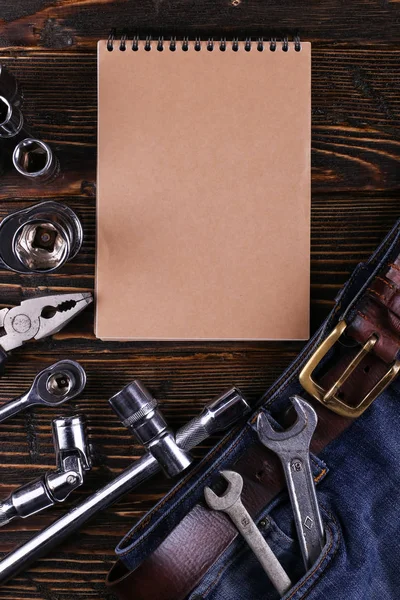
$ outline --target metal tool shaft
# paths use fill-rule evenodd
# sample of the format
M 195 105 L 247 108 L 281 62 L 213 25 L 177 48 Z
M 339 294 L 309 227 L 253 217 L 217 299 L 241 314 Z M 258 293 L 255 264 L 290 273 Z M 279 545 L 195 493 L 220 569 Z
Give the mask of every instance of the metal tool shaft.
M 224 512 L 229 516 L 256 556 L 268 577 L 281 597 L 289 590 L 292 584 L 290 579 L 269 545 L 260 532 L 255 523 L 241 501 L 241 494 L 243 487 L 243 479 L 239 473 L 232 471 L 222 471 L 221 474 L 228 483 L 227 491 L 220 497 L 208 487 L 205 488 L 204 493 L 206 502 L 211 509 Z
M 323 550 L 324 530 L 319 508 L 313 477 L 310 465 L 308 450 L 304 452 L 298 452 L 296 458 L 291 460 L 287 457 L 281 459 L 295 520 L 298 531 L 299 542 L 302 554 L 307 568 L 310 568 L 317 560 Z
M 76 531 L 95 514 L 117 502 L 122 496 L 161 470 L 160 465 L 154 457 L 147 453 L 113 480 L 52 524 L 0 561 L 0 585 L 11 578 L 57 546 L 72 533 Z M 205 424 L 199 416 L 190 422 L 197 428 L 201 429 L 201 434 L 196 437 L 187 433 L 193 433 L 193 428 L 187 425 L 177 432 L 176 438 L 183 449 L 189 450 L 206 439 L 213 433 L 221 429 L 221 423 L 217 419 L 214 423 L 210 418 Z M 248 407 L 243 400 L 242 407 L 242 415 Z M 235 412 L 236 417 L 240 414 L 237 408 Z M 226 426 L 225 420 L 222 425 Z M 179 434 L 183 431 L 184 435 Z
M 226 511 L 239 531 L 246 541 L 249 546 L 252 550 L 277 591 L 282 597 L 289 590 L 292 584 L 289 578 L 271 548 L 263 537 L 261 533 L 239 499 L 235 504 Z
M 30 403 L 30 397 L 28 391 L 19 397 L 9 401 L 4 404 L 0 407 L 0 423 L 17 414 L 28 407 L 29 407 Z
M 31 539 L 4 558 L 0 563 L 0 585 L 19 573 L 41 557 L 57 546 L 70 535 L 76 531 L 96 513 L 110 506 L 121 498 L 125 494 L 160 470 L 159 464 L 153 456 L 146 454 L 112 481 Z

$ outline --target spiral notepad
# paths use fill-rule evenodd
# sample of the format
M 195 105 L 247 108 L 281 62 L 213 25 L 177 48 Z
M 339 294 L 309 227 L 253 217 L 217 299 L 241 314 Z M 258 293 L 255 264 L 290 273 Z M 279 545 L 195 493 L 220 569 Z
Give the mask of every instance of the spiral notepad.
M 98 134 L 98 217 L 96 282 L 97 294 L 96 336 L 110 340 L 178 340 L 307 339 L 309 326 L 310 205 L 310 44 L 298 41 L 222 40 L 128 39 L 99 41 L 98 52 L 99 103 Z

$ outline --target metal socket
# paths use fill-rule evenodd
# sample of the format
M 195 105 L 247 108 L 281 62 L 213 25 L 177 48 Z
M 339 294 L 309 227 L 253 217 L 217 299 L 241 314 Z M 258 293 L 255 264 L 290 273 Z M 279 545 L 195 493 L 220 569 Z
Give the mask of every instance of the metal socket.
M 11 138 L 16 136 L 22 129 L 24 122 L 23 116 L 18 107 L 12 105 L 6 97 L 0 95 L 0 138 Z
M 169 429 L 163 416 L 159 410 L 157 401 L 139 380 L 134 380 L 109 400 L 110 405 L 126 427 L 130 429 L 136 438 L 157 461 L 166 476 L 173 477 L 179 474 L 191 464 L 191 457 L 186 451 L 178 446 L 172 433 Z
M 89 451 L 87 442 L 86 421 L 83 415 L 76 415 L 67 417 L 59 417 L 53 420 L 52 424 L 53 440 L 55 449 L 58 469 L 64 469 L 64 461 L 72 451 L 76 452 L 79 456 L 83 470 L 90 470 L 91 466 L 91 457 Z
M 12 158 L 15 169 L 23 176 L 39 183 L 44 183 L 55 178 L 60 172 L 59 162 L 48 144 L 40 140 L 33 138 L 26 138 L 18 143 L 14 150 Z
M 18 211 L 7 216 L 0 224 L 0 264 L 10 270 L 21 273 L 48 273 L 57 271 L 69 260 L 75 256 L 81 247 L 83 236 L 82 226 L 76 214 L 68 207 L 62 204 L 50 201 L 39 204 L 31 208 Z

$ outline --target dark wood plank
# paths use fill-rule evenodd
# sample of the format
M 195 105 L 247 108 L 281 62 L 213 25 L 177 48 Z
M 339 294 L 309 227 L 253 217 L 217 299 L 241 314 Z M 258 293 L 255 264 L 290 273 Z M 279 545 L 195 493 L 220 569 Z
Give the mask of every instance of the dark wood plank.
M 81 253 L 58 274 L 34 278 L 0 271 L 0 298 L 3 305 L 13 305 L 39 291 L 93 290 L 94 281 L 95 222 L 96 98 L 96 40 L 105 37 L 112 27 L 130 27 L 130 32 L 214 36 L 294 34 L 313 41 L 312 240 L 311 316 L 313 330 L 332 307 L 334 297 L 358 262 L 366 259 L 399 216 L 400 102 L 399 2 L 378 3 L 368 0 L 343 3 L 338 0 L 300 6 L 293 0 L 270 4 L 259 0 L 118 1 L 104 0 L 16 0 L 3 4 L 0 17 L 0 59 L 17 75 L 25 91 L 24 113 L 37 134 L 50 142 L 60 158 L 63 175 L 50 186 L 37 188 L 15 175 L 5 160 L 0 189 L 0 219 L 11 211 L 45 199 L 59 199 L 78 211 L 86 234 Z M 80 361 L 88 372 L 88 387 L 71 406 L 87 415 L 95 465 L 84 487 L 73 495 L 68 506 L 92 493 L 136 459 L 142 451 L 108 408 L 107 398 L 135 377 L 140 377 L 161 401 L 164 413 L 174 428 L 195 415 L 206 401 L 233 383 L 240 386 L 253 404 L 296 355 L 302 343 L 139 343 L 135 344 L 103 343 L 93 337 L 93 308 L 89 309 L 52 339 L 15 350 L 0 385 L 0 403 L 26 390 L 38 370 L 66 356 Z M 171 484 L 158 477 L 89 522 L 77 536 L 0 590 L 1 600 L 63 600 L 112 599 L 103 582 L 114 557 L 113 548 L 134 522 L 159 499 Z M 49 423 L 56 413 L 49 409 L 35 409 L 0 425 L 0 500 L 22 483 L 26 483 L 55 465 Z M 66 506 L 59 506 L 24 521 L 15 521 L 0 532 L 4 554 L 64 513 Z M 206 442 L 193 453 L 200 459 L 216 440 Z M 57 413 L 72 410 L 64 405 Z
M 147 0 L 140 2 L 133 0 L 60 0 L 15 0 L 2 5 L 3 28 L 0 37 L 0 46 L 38 46 L 44 48 L 92 48 L 98 39 L 107 36 L 111 28 L 127 28 L 132 32 L 177 35 L 227 36 L 240 35 L 266 36 L 299 33 L 305 39 L 317 42 L 355 43 L 369 41 L 377 45 L 396 44 L 399 40 L 399 16 L 400 8 L 398 2 L 376 2 L 372 0 L 360 0 L 344 3 L 339 0 L 328 0 L 324 2 L 299 4 L 294 0 L 266 4 L 263 0 L 179 0 L 173 2 L 160 0 Z
M 398 190 L 400 186 L 400 172 L 397 167 L 400 156 L 399 127 L 400 101 L 400 50 L 383 50 L 372 54 L 368 47 L 349 50 L 316 49 L 313 54 L 313 133 L 312 138 L 313 192 L 388 190 Z M 25 91 L 24 113 L 27 121 L 38 134 L 52 144 L 60 159 L 63 175 L 50 187 L 41 189 L 42 197 L 82 195 L 89 198 L 94 196 L 96 137 L 96 55 L 57 54 L 50 57 L 36 52 L 25 51 L 18 54 L 18 58 L 6 55 L 2 60 L 18 77 Z M 35 193 L 25 181 L 10 168 L 10 163 L 6 161 L 0 194 L 0 198 L 28 196 Z

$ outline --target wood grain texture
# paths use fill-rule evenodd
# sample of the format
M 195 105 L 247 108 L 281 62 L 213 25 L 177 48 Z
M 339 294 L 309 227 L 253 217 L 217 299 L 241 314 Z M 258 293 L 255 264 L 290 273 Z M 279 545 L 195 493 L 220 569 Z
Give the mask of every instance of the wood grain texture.
M 184 35 L 221 36 L 231 37 L 238 35 L 279 35 L 300 33 L 303 37 L 317 43 L 333 42 L 347 44 L 361 41 L 378 45 L 390 45 L 399 41 L 399 2 L 395 1 L 356 0 L 344 3 L 340 0 L 331 0 L 299 4 L 296 0 L 284 0 L 278 3 L 266 3 L 262 0 L 144 0 L 140 2 L 129 0 L 19 0 L 12 2 L 2 1 L 3 30 L 0 36 L 0 46 L 37 46 L 43 48 L 62 48 L 89 49 L 113 27 L 135 32 L 180 36 Z
M 77 211 L 83 222 L 85 238 L 81 253 L 59 273 L 44 277 L 32 277 L 0 271 L 0 298 L 3 305 L 12 305 L 40 291 L 92 290 L 94 283 L 96 122 L 96 40 L 105 37 L 111 28 L 131 25 L 131 32 L 224 36 L 296 33 L 314 42 L 312 95 L 313 109 L 312 155 L 312 326 L 314 330 L 333 304 L 334 297 L 358 262 L 366 259 L 399 216 L 400 159 L 400 53 L 398 49 L 400 2 L 375 2 L 371 0 L 313 2 L 300 6 L 293 0 L 270 4 L 259 0 L 146 0 L 142 2 L 99 0 L 0 0 L 0 58 L 16 75 L 24 88 L 24 114 L 36 133 L 52 145 L 60 159 L 62 176 L 48 187 L 34 187 L 17 176 L 10 167 L 9 157 L 3 157 L 0 191 L 0 219 L 13 210 L 47 199 L 61 200 Z M 80 398 L 56 412 L 82 411 L 87 415 L 95 465 L 84 486 L 66 503 L 24 521 L 15 521 L 1 531 L 2 551 L 7 553 L 63 513 L 67 507 L 90 494 L 130 464 L 142 452 L 108 407 L 106 399 L 131 380 L 139 376 L 160 400 L 166 417 L 175 428 L 196 414 L 204 402 L 235 382 L 253 403 L 299 352 L 302 343 L 103 343 L 93 337 L 93 311 L 91 307 L 51 340 L 29 344 L 14 352 L 0 386 L 1 403 L 28 389 L 37 371 L 65 356 L 79 360 L 88 372 L 88 386 Z M 104 584 L 105 576 L 114 559 L 113 548 L 134 522 L 161 497 L 171 484 L 158 477 L 89 522 L 80 534 L 0 590 L 0 600 L 61 600 L 112 599 Z M 0 499 L 55 465 L 49 423 L 56 414 L 50 409 L 33 409 L 0 425 Z M 193 453 L 200 458 L 215 440 L 210 440 Z

